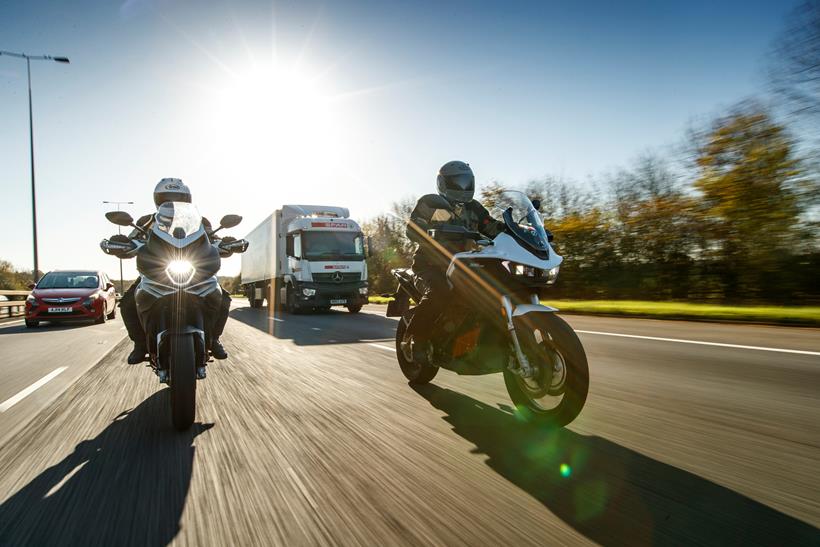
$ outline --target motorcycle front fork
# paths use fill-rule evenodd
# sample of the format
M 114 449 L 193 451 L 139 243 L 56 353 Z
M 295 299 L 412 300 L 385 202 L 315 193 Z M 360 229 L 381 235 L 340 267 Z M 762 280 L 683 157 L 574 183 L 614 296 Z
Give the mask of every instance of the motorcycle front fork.
M 537 371 L 529 362 L 522 350 L 515 328 L 513 320 L 513 310 L 511 301 L 509 297 L 505 295 L 501 297 L 501 304 L 506 319 L 507 327 L 513 346 L 518 366 L 513 366 L 509 367 L 511 371 L 524 378 L 529 378 L 534 377 Z M 538 305 L 538 295 L 531 295 L 531 302 Z

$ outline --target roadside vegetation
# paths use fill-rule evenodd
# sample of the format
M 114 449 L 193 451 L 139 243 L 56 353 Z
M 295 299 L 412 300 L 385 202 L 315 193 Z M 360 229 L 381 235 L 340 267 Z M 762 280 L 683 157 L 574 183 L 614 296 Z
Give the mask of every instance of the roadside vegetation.
M 556 300 L 550 299 L 542 303 L 558 308 L 562 313 L 665 319 L 766 323 L 771 324 L 809 326 L 820 326 L 820 306 L 737 306 L 683 302 L 660 302 L 633 300 Z M 370 296 L 370 304 L 386 304 L 393 298 L 382 296 Z
M 503 180 L 490 181 L 477 196 L 491 211 L 502 191 L 516 188 L 541 201 L 546 226 L 555 234 L 554 248 L 565 260 L 549 298 L 568 303 L 564 309 L 601 311 L 669 317 L 690 317 L 816 323 L 817 308 L 820 304 L 820 121 L 820 20 L 820 3 L 814 1 L 799 7 L 774 49 L 770 90 L 691 124 L 678 146 L 647 152 L 620 169 L 594 176 L 583 184 L 550 174 L 518 186 Z M 396 287 L 390 269 L 410 266 L 414 247 L 405 237 L 405 223 L 416 199 L 407 198 L 362 226 L 372 242 L 372 254 L 368 261 L 372 294 L 390 293 Z M 481 170 L 480 158 L 472 160 L 478 174 Z

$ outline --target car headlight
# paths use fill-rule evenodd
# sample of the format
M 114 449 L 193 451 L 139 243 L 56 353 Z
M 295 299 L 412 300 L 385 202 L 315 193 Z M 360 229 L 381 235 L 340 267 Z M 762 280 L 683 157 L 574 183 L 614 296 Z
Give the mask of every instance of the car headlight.
M 360 295 L 367 295 L 368 293 L 368 287 L 361 287 L 357 290 L 359 290 Z
M 557 266 L 547 271 L 547 284 L 554 284 L 557 279 L 559 273 L 560 267 L 561 266 Z
M 316 289 L 308 288 L 303 288 L 302 291 L 303 295 L 308 297 L 313 296 L 316 294 Z
M 37 305 L 37 298 L 32 295 L 28 295 L 25 302 L 31 305 Z
M 83 306 L 90 308 L 94 307 L 93 306 L 94 301 L 97 299 L 97 295 L 92 295 L 88 297 L 83 301 Z
M 172 260 L 165 269 L 166 274 L 173 284 L 181 286 L 182 285 L 187 285 L 193 278 L 196 270 L 192 264 L 186 260 Z

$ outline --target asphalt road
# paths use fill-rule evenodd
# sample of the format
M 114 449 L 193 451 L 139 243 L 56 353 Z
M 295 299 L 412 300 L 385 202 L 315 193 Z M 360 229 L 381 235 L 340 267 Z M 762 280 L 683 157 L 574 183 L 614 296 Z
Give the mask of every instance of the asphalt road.
M 37 412 L 108 353 L 126 334 L 121 321 L 117 318 L 100 325 L 85 322 L 68 324 L 41 323 L 40 327 L 27 330 L 22 319 L 0 322 L 0 443 L 7 439 L 19 426 Z M 51 379 L 30 394 L 9 406 L 12 398 L 30 386 L 51 375 Z
M 167 392 L 147 369 L 124 365 L 127 345 L 120 345 L 50 402 L 27 405 L 36 392 L 12 407 L 31 411 L 30 420 L 0 447 L 0 545 L 83 544 L 115 545 L 428 544 L 471 545 L 618 544 L 820 545 L 820 334 L 817 330 L 568 316 L 588 351 L 592 385 L 586 409 L 568 429 L 551 433 L 524 426 L 513 414 L 500 376 L 460 377 L 442 371 L 429 387 L 413 390 L 404 382 L 391 348 L 395 322 L 378 314 L 385 308 L 373 307 L 358 315 L 282 316 L 279 322 L 241 305 L 233 310 L 224 340 L 231 358 L 211 365 L 208 379 L 198 385 L 198 422 L 190 432 L 178 435 L 169 426 Z M 59 341 L 62 331 L 20 334 L 13 352 L 50 351 L 43 369 L 15 382 L 18 387 L 61 364 L 79 340 Z M 2 404 L 8 379 L 23 373 L 6 365 L 14 336 L 0 326 Z M 807 354 L 620 336 L 612 334 L 796 350 Z

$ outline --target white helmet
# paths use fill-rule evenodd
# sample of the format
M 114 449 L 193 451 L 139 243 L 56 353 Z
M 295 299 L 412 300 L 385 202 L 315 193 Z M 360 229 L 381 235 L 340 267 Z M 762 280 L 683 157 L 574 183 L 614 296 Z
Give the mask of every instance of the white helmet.
M 154 202 L 157 207 L 166 202 L 170 201 L 191 203 L 192 199 L 190 190 L 180 179 L 174 178 L 163 178 L 156 186 L 154 190 Z

